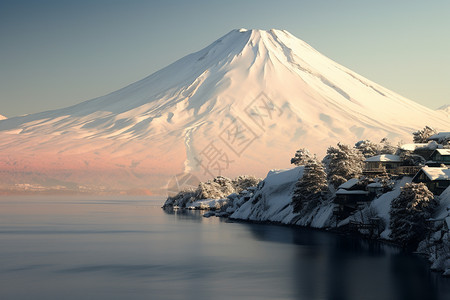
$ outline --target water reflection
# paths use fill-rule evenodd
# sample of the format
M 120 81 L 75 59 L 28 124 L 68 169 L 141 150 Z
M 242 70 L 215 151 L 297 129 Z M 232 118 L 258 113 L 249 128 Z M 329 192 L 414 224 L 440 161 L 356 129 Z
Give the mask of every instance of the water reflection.
M 162 209 L 166 214 L 171 215 L 181 220 L 187 220 L 195 222 L 200 223 L 203 221 L 203 214 L 201 211 L 197 210 L 176 209 L 172 208 L 162 208 Z
M 238 226 L 250 233 L 253 238 L 258 241 L 280 244 L 290 245 L 295 248 L 290 257 L 286 257 L 290 262 L 289 267 L 291 274 L 292 285 L 296 299 L 447 299 L 450 289 L 449 279 L 429 271 L 429 264 L 417 256 L 393 246 L 375 241 L 365 240 L 356 237 L 302 228 L 241 222 L 232 222 Z M 197 222 L 203 222 L 202 213 L 198 211 L 177 210 L 165 212 L 183 220 L 188 219 Z
M 393 246 L 387 245 L 376 241 L 364 240 L 356 237 L 337 234 L 308 229 L 271 225 L 263 225 L 240 223 L 250 231 L 255 239 L 270 242 L 298 245 L 292 261 L 292 271 L 293 285 L 301 299 L 316 299 L 320 298 L 333 299 L 447 299 L 450 291 L 448 278 L 444 278 L 438 274 L 429 271 L 429 266 L 424 260 L 417 256 Z
M 448 285 L 448 279 L 443 278 L 440 274 L 430 272 L 428 266 L 425 261 L 421 261 L 416 257 L 409 253 L 404 253 L 400 252 L 390 257 L 390 270 L 391 278 L 395 287 L 397 298 L 402 299 L 443 299 L 442 296 L 446 295 L 448 300 L 450 293 L 450 289 Z
M 182 220 L 187 220 L 192 221 L 197 223 L 201 223 L 205 222 L 209 219 L 202 216 L 208 211 L 202 210 L 196 210 L 180 209 L 176 209 L 168 207 L 166 208 L 162 208 L 162 209 L 167 215 L 171 215 L 176 217 L 177 219 Z M 213 216 L 212 215 L 211 220 L 212 220 L 223 223 L 230 223 L 233 222 L 227 219 L 229 218 L 220 218 Z

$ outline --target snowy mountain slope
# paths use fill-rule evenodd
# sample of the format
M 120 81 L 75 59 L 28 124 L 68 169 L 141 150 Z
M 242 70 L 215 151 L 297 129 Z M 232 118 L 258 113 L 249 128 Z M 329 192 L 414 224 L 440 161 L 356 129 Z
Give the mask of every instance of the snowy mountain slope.
M 6 119 L 6 117 L 2 115 L 0 115 L 0 120 L 2 120 Z
M 444 114 L 448 117 L 450 117 L 450 105 L 447 104 L 447 105 L 442 106 L 437 109 L 437 112 L 440 112 Z
M 387 136 L 393 140 L 410 140 L 410 133 L 426 125 L 445 130 L 450 124 L 445 116 L 402 97 L 376 84 L 332 61 L 286 31 L 274 30 L 269 31 L 240 29 L 232 31 L 202 50 L 187 56 L 142 80 L 110 94 L 62 109 L 7 119 L 0 122 L 0 169 L 8 173 L 41 171 L 51 177 L 64 175 L 64 180 L 122 188 L 164 185 L 169 176 L 185 171 L 194 173 L 201 178 L 219 174 L 233 176 L 243 173 L 261 176 L 269 169 L 288 166 L 291 155 L 301 146 L 323 155 L 327 146 L 338 142 L 353 143 L 365 137 L 375 141 Z M 216 160 L 211 159 L 214 150 Z

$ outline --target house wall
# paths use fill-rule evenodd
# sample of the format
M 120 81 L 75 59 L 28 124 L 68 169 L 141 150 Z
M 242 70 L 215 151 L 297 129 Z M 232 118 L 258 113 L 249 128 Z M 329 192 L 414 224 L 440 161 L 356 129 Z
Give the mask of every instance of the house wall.
M 396 170 L 401 166 L 401 162 L 365 162 L 364 170 L 368 172 L 391 172 Z
M 436 152 L 429 158 L 433 161 L 440 162 L 447 164 L 450 164 L 450 156 L 448 155 L 441 155 L 440 153 Z
M 414 178 L 413 182 L 416 183 L 421 183 L 419 182 L 425 183 L 425 184 L 431 192 L 435 195 L 440 195 L 449 185 L 450 187 L 450 180 L 437 180 L 431 181 L 422 171 Z

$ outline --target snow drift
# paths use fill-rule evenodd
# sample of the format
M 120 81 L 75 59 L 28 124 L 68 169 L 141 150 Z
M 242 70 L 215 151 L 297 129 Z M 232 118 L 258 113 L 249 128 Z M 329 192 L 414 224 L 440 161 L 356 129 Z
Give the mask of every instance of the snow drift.
M 233 177 L 243 173 L 261 176 L 269 169 L 289 166 L 289 158 L 301 145 L 319 154 L 324 154 L 327 146 L 338 142 L 353 143 L 364 137 L 376 141 L 386 136 L 393 141 L 410 139 L 410 133 L 429 124 L 439 130 L 447 129 L 450 124 L 448 117 L 441 112 L 433 111 L 380 86 L 325 57 L 306 43 L 283 30 L 251 30 L 241 29 L 232 31 L 198 52 L 188 55 L 146 78 L 110 94 L 66 108 L 7 119 L 0 121 L 0 168 L 4 185 L 9 186 L 19 183 L 35 183 L 45 186 L 60 186 L 77 189 L 137 189 L 162 187 L 172 175 L 183 172 L 190 172 L 203 179 L 221 175 Z

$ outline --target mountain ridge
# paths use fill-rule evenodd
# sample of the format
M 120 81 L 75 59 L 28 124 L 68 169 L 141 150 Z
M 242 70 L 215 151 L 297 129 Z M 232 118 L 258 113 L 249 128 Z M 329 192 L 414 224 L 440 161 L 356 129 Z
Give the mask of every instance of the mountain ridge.
M 440 112 L 441 112 L 447 115 L 447 117 L 450 117 L 450 104 L 445 104 L 447 105 L 444 105 L 438 108 L 437 111 Z

